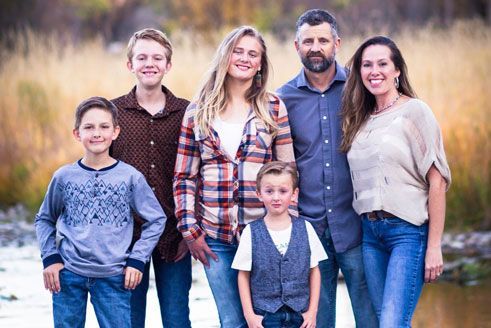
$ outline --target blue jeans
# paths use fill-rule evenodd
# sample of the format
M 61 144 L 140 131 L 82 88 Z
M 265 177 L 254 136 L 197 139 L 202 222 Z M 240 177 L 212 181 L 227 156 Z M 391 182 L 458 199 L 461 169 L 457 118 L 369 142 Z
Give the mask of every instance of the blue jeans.
M 157 256 L 153 256 L 152 260 L 154 269 L 156 286 L 160 307 L 161 318 L 163 326 L 167 328 L 182 328 L 191 327 L 189 316 L 189 291 L 191 287 L 192 280 L 191 257 L 189 252 L 184 258 L 177 262 L 166 262 L 162 260 Z M 146 306 L 146 297 L 149 285 L 150 263 L 147 263 L 141 283 L 136 289 L 132 291 L 131 300 L 131 320 L 132 328 L 142 328 L 145 326 Z
M 428 225 L 416 226 L 396 217 L 385 218 L 371 221 L 365 216 L 362 223 L 363 233 L 363 249 L 364 263 L 370 295 L 382 328 L 397 327 L 410 327 L 412 317 L 424 283 L 424 263 L 427 243 Z
M 238 278 L 238 271 L 230 268 L 238 246 L 237 244 L 229 244 L 206 236 L 205 240 L 210 248 L 218 257 L 218 261 L 214 261 L 210 256 L 208 259 L 210 266 L 208 269 L 205 265 L 205 271 L 217 308 L 219 316 L 221 328 L 235 328 L 248 327 L 243 314 L 238 287 L 237 276 Z
M 264 311 L 258 309 L 254 309 L 254 312 L 258 315 L 262 315 L 263 317 L 262 324 L 264 328 L 297 328 L 301 326 L 304 320 L 301 313 L 297 312 L 293 310 L 287 306 L 283 306 L 277 311 L 273 313 Z
M 90 293 L 90 300 L 93 305 L 99 326 L 102 328 L 120 327 L 125 328 L 130 328 L 130 301 L 131 291 L 124 289 L 124 275 L 120 275 L 104 278 L 90 278 L 76 274 L 66 269 L 60 270 L 60 278 L 61 292 L 52 294 L 53 306 L 54 328 L 82 328 L 85 326 L 87 302 L 88 294 Z
M 317 327 L 322 328 L 331 328 L 335 327 L 336 311 L 336 294 L 339 269 L 342 271 L 348 290 L 357 327 L 378 328 L 378 321 L 374 309 L 370 301 L 363 264 L 361 245 L 351 249 L 342 253 L 336 253 L 329 229 L 320 238 L 329 259 L 320 262 L 319 267 L 321 274 L 321 288 L 319 305 L 317 317 Z

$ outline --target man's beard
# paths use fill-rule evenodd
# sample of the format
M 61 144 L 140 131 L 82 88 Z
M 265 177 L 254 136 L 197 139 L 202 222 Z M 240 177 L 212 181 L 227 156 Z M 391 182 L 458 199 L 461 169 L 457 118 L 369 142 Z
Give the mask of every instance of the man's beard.
M 325 57 L 322 53 L 318 52 L 309 52 L 307 55 L 302 57 L 301 60 L 303 65 L 309 70 L 316 73 L 321 73 L 327 71 L 332 64 L 333 64 L 335 60 L 335 56 L 334 52 L 330 57 Z M 320 57 L 323 59 L 320 61 L 312 61 L 311 62 L 310 57 L 314 57 L 318 58 Z

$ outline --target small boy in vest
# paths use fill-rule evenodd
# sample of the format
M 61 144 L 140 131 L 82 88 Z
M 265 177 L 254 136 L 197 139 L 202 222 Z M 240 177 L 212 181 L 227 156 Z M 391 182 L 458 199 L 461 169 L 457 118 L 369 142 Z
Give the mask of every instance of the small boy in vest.
M 267 210 L 266 216 L 247 225 L 242 234 L 238 249 L 231 267 L 239 270 L 238 283 L 244 315 L 250 328 L 269 327 L 315 327 L 320 290 L 320 272 L 318 266 L 319 261 L 327 259 L 327 255 L 311 224 L 302 219 L 291 217 L 288 211 L 289 205 L 296 201 L 298 194 L 298 176 L 294 164 L 274 161 L 264 165 L 259 172 L 256 180 L 257 194 Z

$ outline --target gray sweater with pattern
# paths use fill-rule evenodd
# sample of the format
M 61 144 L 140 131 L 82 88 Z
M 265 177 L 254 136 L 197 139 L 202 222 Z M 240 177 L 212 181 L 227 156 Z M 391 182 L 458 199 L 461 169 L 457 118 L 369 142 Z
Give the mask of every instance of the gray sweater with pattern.
M 131 266 L 142 271 L 165 226 L 166 216 L 142 174 L 130 165 L 120 161 L 109 167 L 99 170 L 95 170 L 85 166 L 79 161 L 59 168 L 54 174 L 43 202 L 35 220 L 36 231 L 44 267 L 57 263 L 63 263 L 65 268 L 77 274 L 89 277 L 106 277 L 122 274 L 125 266 Z M 142 227 L 142 237 L 131 247 L 133 231 L 133 211 L 146 221 Z

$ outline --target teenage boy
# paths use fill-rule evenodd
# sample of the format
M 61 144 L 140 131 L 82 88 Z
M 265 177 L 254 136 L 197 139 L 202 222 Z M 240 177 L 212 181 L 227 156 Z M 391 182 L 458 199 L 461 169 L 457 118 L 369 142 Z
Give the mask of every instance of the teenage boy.
M 136 76 L 137 84 L 128 94 L 113 100 L 119 111 L 121 134 L 111 148 L 111 155 L 135 166 L 146 178 L 168 218 L 164 232 L 152 254 L 152 258 L 163 326 L 167 328 L 175 327 L 183 328 L 190 327 L 188 299 L 191 282 L 191 259 L 187 246 L 177 228 L 177 221 L 175 217 L 172 186 L 173 174 L 177 150 L 177 143 L 182 120 L 188 101 L 177 97 L 161 83 L 164 76 L 171 68 L 172 46 L 165 33 L 154 29 L 144 29 L 135 33 L 129 40 L 127 51 L 127 67 Z M 132 292 L 131 303 L 131 316 L 132 328 L 145 327 L 146 297 L 149 285 L 150 262 L 145 268 L 142 283 Z M 136 216 L 134 239 L 139 239 L 141 220 Z
M 327 256 L 319 239 L 311 224 L 302 219 L 292 218 L 287 209 L 296 201 L 298 194 L 298 178 L 295 166 L 290 163 L 274 161 L 266 164 L 259 171 L 257 177 L 257 194 L 267 211 L 263 219 L 252 222 L 244 229 L 238 249 L 231 267 L 239 270 L 238 281 L 241 301 L 245 317 L 250 328 L 274 327 L 315 328 L 320 289 L 320 272 L 318 266 L 319 261 L 325 260 Z
M 336 20 L 329 12 L 319 9 L 312 9 L 301 15 L 296 24 L 296 36 L 294 44 L 303 66 L 299 74 L 293 79 L 281 87 L 278 92 L 287 107 L 295 153 L 296 161 L 300 176 L 299 215 L 311 223 L 318 233 L 329 258 L 319 264 L 321 275 L 321 292 L 317 322 L 318 328 L 335 327 L 335 320 L 337 277 L 340 268 L 345 278 L 356 322 L 358 327 L 378 327 L 378 321 L 370 301 L 363 267 L 361 245 L 361 220 L 352 207 L 353 189 L 346 154 L 340 151 L 341 134 L 340 111 L 342 92 L 346 79 L 346 71 L 336 62 L 335 57 L 340 45 Z
M 109 101 L 100 97 L 94 97 L 81 102 L 76 111 L 76 120 L 73 134 L 85 149 L 83 158 L 72 164 L 65 165 L 55 172 L 35 221 L 36 231 L 44 267 L 43 275 L 45 288 L 52 292 L 54 321 L 54 327 L 84 327 L 88 292 L 90 293 L 96 316 L 100 327 L 130 327 L 130 291 L 140 283 L 144 268 L 164 228 L 166 217 L 154 194 L 141 173 L 131 166 L 110 156 L 109 149 L 111 144 L 118 136 L 120 130 L 117 121 L 117 108 Z M 136 212 L 144 221 L 141 236 L 130 249 L 133 232 L 133 219 L 131 211 Z

